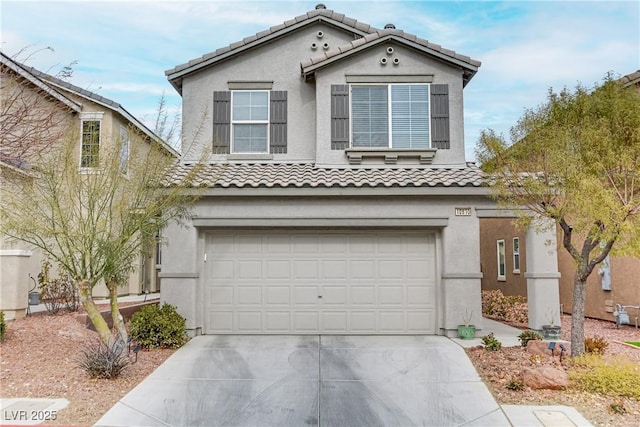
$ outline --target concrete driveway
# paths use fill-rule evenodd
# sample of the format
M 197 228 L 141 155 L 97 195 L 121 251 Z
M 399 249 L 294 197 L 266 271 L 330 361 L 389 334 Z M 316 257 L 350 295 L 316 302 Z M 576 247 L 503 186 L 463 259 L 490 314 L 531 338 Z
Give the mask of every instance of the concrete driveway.
M 441 426 L 510 426 L 509 422 L 478 375 L 461 347 L 445 337 L 429 336 L 200 336 L 193 339 L 122 399 L 98 421 L 97 426 Z

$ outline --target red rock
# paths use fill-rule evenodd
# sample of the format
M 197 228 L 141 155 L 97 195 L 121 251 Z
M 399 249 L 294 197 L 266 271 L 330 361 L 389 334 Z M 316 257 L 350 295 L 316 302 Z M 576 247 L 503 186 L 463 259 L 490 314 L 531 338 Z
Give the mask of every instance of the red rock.
M 528 341 L 526 349 L 527 353 L 541 355 L 551 357 L 552 354 L 549 348 L 549 341 L 533 340 Z M 566 350 L 563 357 L 569 356 L 571 351 L 571 343 L 563 341 L 562 342 L 558 341 L 555 345 L 555 348 L 553 352 L 553 357 L 560 357 L 561 352 L 560 343 L 564 346 Z
M 547 366 L 543 367 L 535 368 L 524 368 L 520 375 L 525 385 L 533 389 L 545 389 L 560 390 L 569 386 L 569 378 L 566 372 L 563 370 Z

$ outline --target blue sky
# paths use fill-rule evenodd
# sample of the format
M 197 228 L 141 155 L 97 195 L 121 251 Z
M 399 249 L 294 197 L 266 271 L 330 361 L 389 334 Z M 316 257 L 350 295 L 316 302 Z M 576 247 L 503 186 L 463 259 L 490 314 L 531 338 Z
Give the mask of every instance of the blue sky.
M 321 0 L 328 8 L 381 29 L 387 23 L 482 62 L 480 69 L 464 91 L 466 159 L 474 159 L 474 147 L 481 129 L 492 128 L 508 136 L 510 128 L 526 108 L 532 108 L 544 101 L 548 88 L 574 87 L 578 82 L 591 86 L 611 70 L 616 75 L 624 75 L 640 69 L 640 1 L 348 1 Z M 54 73 L 63 66 L 75 61 L 72 83 L 119 102 L 134 115 L 149 124 L 153 119 L 158 100 L 165 91 L 170 106 L 179 107 L 180 98 L 165 78 L 164 71 L 313 9 L 319 1 L 165 1 L 3 1 L 0 6 L 1 49 L 12 57 L 25 48 L 32 55 L 17 58 L 43 71 Z M 55 50 L 36 51 L 50 46 Z

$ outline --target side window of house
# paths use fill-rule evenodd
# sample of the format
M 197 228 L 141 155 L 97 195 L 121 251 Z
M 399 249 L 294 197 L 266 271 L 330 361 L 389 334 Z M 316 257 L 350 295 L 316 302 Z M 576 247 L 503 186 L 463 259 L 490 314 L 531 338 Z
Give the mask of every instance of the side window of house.
M 119 165 L 119 169 L 121 173 L 126 174 L 128 173 L 129 156 L 130 148 L 129 134 L 126 128 L 122 127 L 120 129 L 120 140 Z
M 500 281 L 506 281 L 506 263 L 505 244 L 505 240 L 497 240 L 497 269 L 498 275 L 497 279 Z
M 520 273 L 520 255 L 519 238 L 514 236 L 513 241 L 513 272 L 516 273 Z
M 433 148 L 446 149 L 450 147 L 449 130 L 448 84 L 421 84 L 399 83 L 397 84 L 371 84 L 333 85 L 331 96 L 331 121 L 332 149 L 361 148 L 420 149 Z
M 213 153 L 218 154 L 282 154 L 287 152 L 287 91 L 251 90 L 234 90 L 232 91 L 214 91 L 213 108 Z
M 81 123 L 81 155 L 80 166 L 83 168 L 93 168 L 99 166 L 100 136 L 100 129 L 101 121 L 94 119 L 83 119 Z

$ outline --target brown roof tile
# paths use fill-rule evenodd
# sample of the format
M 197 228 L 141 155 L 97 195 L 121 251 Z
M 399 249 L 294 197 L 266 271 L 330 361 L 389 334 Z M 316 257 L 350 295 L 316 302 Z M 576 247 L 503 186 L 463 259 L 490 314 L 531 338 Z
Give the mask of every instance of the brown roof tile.
M 347 187 L 480 187 L 483 183 L 483 175 L 480 169 L 473 164 L 468 164 L 466 168 L 426 168 L 422 167 L 366 168 L 335 168 L 317 167 L 310 163 L 227 163 L 223 164 L 210 164 L 203 167 L 199 172 L 193 183 L 193 187 L 206 188 L 270 188 L 305 187 L 316 188 Z M 165 181 L 165 186 L 179 185 L 194 168 L 194 164 L 178 164 L 171 169 Z

